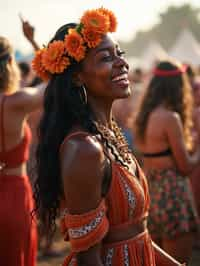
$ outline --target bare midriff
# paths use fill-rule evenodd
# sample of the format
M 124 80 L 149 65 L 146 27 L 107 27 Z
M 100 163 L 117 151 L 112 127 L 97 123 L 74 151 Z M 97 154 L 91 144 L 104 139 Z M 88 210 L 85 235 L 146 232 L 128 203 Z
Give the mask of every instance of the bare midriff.
M 133 238 L 142 233 L 147 229 L 147 223 L 146 219 L 143 220 L 135 224 L 131 223 L 126 225 L 122 224 L 121 226 L 117 226 L 117 228 L 116 229 L 111 227 L 104 241 L 105 241 L 106 244 L 122 241 L 127 240 Z

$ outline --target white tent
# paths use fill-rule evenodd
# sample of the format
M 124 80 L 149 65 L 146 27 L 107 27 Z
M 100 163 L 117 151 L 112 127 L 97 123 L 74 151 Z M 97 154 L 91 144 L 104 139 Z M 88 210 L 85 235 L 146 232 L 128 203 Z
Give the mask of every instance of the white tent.
M 184 29 L 180 34 L 172 47 L 169 51 L 169 55 L 174 58 L 180 61 L 185 63 L 189 63 L 195 65 L 200 65 L 200 45 L 190 30 L 186 29 Z
M 140 56 L 141 63 L 143 68 L 147 69 L 151 69 L 156 62 L 162 60 L 164 60 L 168 58 L 168 54 L 167 53 L 164 49 L 159 43 L 155 41 L 151 41 L 148 45 L 146 49 L 144 51 L 141 57 Z

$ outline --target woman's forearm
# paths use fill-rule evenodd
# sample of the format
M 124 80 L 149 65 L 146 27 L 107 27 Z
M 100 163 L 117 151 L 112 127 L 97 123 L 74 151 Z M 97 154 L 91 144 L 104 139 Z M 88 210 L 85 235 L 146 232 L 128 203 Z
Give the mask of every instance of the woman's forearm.
M 40 47 L 35 40 L 31 40 L 33 41 L 30 41 L 35 51 L 39 50 L 40 48 Z

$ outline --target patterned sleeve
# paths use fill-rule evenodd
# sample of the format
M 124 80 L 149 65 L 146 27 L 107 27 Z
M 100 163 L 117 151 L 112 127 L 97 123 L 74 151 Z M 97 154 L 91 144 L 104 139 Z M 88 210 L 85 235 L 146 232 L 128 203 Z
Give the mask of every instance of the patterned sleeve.
M 105 236 L 108 231 L 109 225 L 108 220 L 106 216 L 106 209 L 105 200 L 102 200 L 97 208 L 88 212 L 78 215 L 73 215 L 67 212 L 61 221 L 61 228 L 63 233 L 67 233 L 71 246 L 73 252 L 77 252 L 84 251 L 88 249 L 101 241 Z

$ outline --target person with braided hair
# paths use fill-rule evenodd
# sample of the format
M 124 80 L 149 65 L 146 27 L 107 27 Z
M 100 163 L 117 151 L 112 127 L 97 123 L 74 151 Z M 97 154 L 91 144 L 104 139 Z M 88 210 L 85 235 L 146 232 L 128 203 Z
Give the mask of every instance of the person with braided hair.
M 97 266 L 110 265 L 116 266 L 129 265 L 140 266 L 171 265 L 182 265 L 160 249 L 151 239 L 146 226 L 149 206 L 149 197 L 146 179 L 136 160 L 132 155 L 120 130 L 112 115 L 112 105 L 115 100 L 128 97 L 131 93 L 129 86 L 128 75 L 129 67 L 124 57 L 124 53 L 109 33 L 116 30 L 116 19 L 112 11 L 102 8 L 93 10 L 89 10 L 84 13 L 79 24 L 72 23 L 64 25 L 59 29 L 49 44 L 37 53 L 33 61 L 33 66 L 39 76 L 49 80 L 44 97 L 44 112 L 39 125 L 39 141 L 36 154 L 38 176 L 35 185 L 36 210 L 47 231 L 53 234 L 55 227 L 55 219 L 60 215 L 61 229 L 65 240 L 70 242 L 72 252 L 64 259 L 63 266 L 89 266 L 93 265 Z

